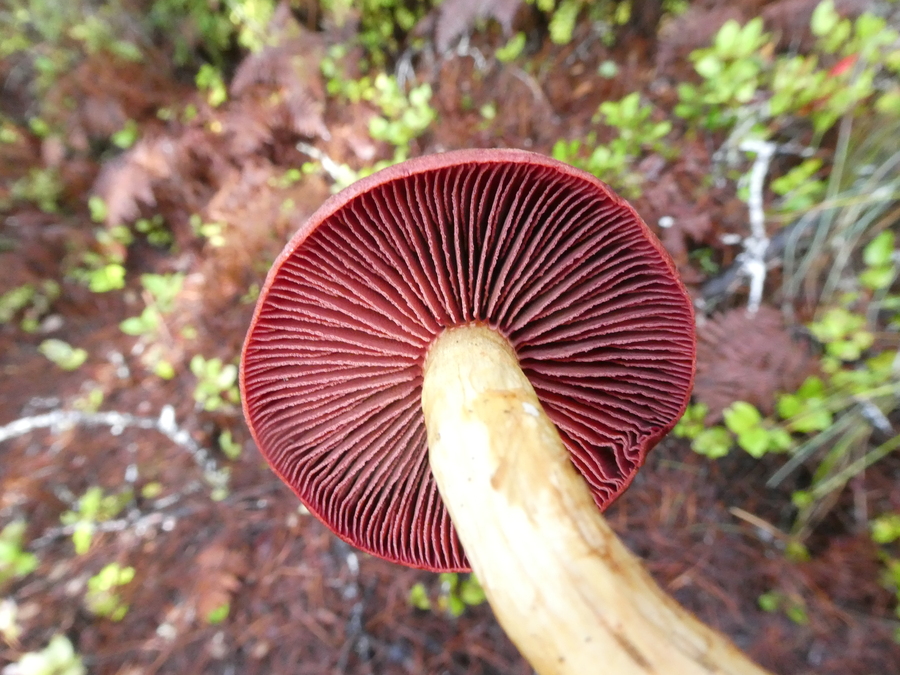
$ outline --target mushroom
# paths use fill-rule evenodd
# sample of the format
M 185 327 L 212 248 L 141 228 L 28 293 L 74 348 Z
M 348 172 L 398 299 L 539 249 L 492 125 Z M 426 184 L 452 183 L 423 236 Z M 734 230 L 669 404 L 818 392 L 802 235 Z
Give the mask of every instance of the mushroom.
M 687 404 L 694 373 L 695 342 L 692 304 L 666 253 L 633 208 L 592 175 L 534 153 L 510 150 L 466 150 L 418 158 L 371 175 L 330 198 L 294 236 L 268 273 L 244 347 L 241 370 L 245 415 L 262 454 L 303 503 L 341 538 L 374 555 L 421 569 L 476 572 L 500 624 L 538 673 L 763 673 L 725 638 L 701 623 L 664 593 L 612 531 L 600 513 L 630 484 L 650 448 L 674 426 Z

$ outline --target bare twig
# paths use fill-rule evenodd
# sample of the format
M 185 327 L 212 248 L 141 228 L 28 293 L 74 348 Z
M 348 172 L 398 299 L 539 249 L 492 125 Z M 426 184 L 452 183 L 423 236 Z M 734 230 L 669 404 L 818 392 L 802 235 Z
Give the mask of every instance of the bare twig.
M 478 71 L 484 72 L 487 68 L 488 64 L 487 60 L 478 48 L 471 47 L 470 38 L 469 34 L 464 34 L 462 38 L 459 42 L 455 51 L 456 56 L 472 58 Z
M 769 245 L 769 239 L 766 233 L 763 194 L 765 181 L 772 158 L 778 148 L 777 144 L 757 139 L 750 139 L 742 142 L 739 148 L 746 152 L 756 152 L 756 157 L 750 174 L 748 204 L 751 235 L 744 239 L 743 272 L 750 280 L 750 289 L 748 303 L 748 312 L 754 313 L 759 309 L 766 275 L 765 255 Z
M 145 512 L 133 508 L 125 517 L 112 520 L 96 522 L 92 523 L 94 533 L 121 532 L 131 529 L 137 537 L 144 537 L 153 530 L 159 529 L 167 533 L 174 529 L 179 518 L 192 513 L 195 509 L 188 507 L 184 507 L 171 511 L 154 510 L 150 512 Z M 57 539 L 70 536 L 76 531 L 78 523 L 49 528 L 31 542 L 31 546 L 37 549 Z M 154 509 L 160 509 L 164 507 L 157 502 L 152 505 Z M 189 491 L 182 491 L 177 497 L 182 498 Z
M 748 523 L 757 528 L 760 539 L 764 541 L 779 540 L 785 540 L 790 537 L 785 533 L 767 521 L 745 510 L 738 507 L 730 507 L 729 512 L 736 517 Z
M 346 671 L 351 651 L 355 652 L 362 661 L 368 661 L 371 650 L 370 636 L 365 631 L 363 617 L 365 608 L 364 601 L 364 595 L 359 583 L 359 559 L 356 553 L 343 541 L 336 544 L 338 550 L 344 557 L 350 573 L 350 582 L 343 587 L 343 594 L 346 599 L 357 598 L 353 606 L 345 630 L 345 641 L 338 660 L 337 673 L 342 673 Z
M 319 162 L 326 174 L 336 183 L 340 185 L 345 185 L 352 181 L 354 177 L 352 170 L 345 165 L 339 164 L 328 155 L 314 146 L 304 142 L 297 142 L 296 149 Z
M 44 414 L 20 418 L 0 427 L 0 443 L 42 429 L 60 430 L 77 426 L 108 426 L 112 435 L 119 435 L 126 427 L 156 430 L 187 451 L 199 468 L 203 471 L 204 477 L 213 487 L 222 487 L 222 474 L 215 460 L 207 449 L 202 447 L 193 439 L 188 431 L 179 427 L 176 422 L 174 408 L 167 404 L 162 409 L 159 417 L 142 417 L 114 411 L 100 412 L 87 412 L 58 409 Z

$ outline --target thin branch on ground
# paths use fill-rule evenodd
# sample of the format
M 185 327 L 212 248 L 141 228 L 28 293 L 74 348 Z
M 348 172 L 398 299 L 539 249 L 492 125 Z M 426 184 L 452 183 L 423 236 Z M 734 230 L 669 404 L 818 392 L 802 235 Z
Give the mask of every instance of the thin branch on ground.
M 751 235 L 744 239 L 743 272 L 750 280 L 750 287 L 747 311 L 754 314 L 760 307 L 766 274 L 765 254 L 770 242 L 765 229 L 765 221 L 763 191 L 771 160 L 778 148 L 775 143 L 756 139 L 750 139 L 742 142 L 740 146 L 741 151 L 757 153 L 750 174 L 748 204 Z
M 355 180 L 355 173 L 348 166 L 339 164 L 328 155 L 314 146 L 304 142 L 299 142 L 295 145 L 297 150 L 307 155 L 319 163 L 327 175 L 336 183 L 340 185 L 344 185 Z
M 151 505 L 153 510 L 148 513 L 134 508 L 124 517 L 111 520 L 92 523 L 94 533 L 123 532 L 127 530 L 133 531 L 136 536 L 141 538 L 158 529 L 164 532 L 171 532 L 175 528 L 178 519 L 196 511 L 196 508 L 184 507 L 171 511 L 160 510 L 174 503 L 171 498 L 167 498 L 165 506 L 156 501 Z M 31 542 L 31 546 L 37 549 L 57 539 L 70 536 L 76 531 L 78 523 L 49 528 L 38 537 Z M 200 484 L 195 482 L 171 497 L 177 497 L 176 502 L 191 492 L 196 492 Z
M 479 49 L 471 46 L 470 36 L 464 33 L 455 50 L 455 55 L 459 57 L 467 57 L 472 58 L 478 71 L 483 72 L 487 70 L 488 66 L 488 61 Z
M 363 663 L 369 660 L 372 647 L 370 638 L 365 629 L 363 618 L 365 608 L 363 591 L 359 583 L 359 556 L 344 542 L 339 540 L 336 544 L 337 549 L 344 557 L 350 573 L 350 580 L 342 590 L 345 599 L 356 599 L 345 629 L 345 641 L 338 660 L 337 672 L 341 673 L 346 672 L 351 651 L 356 653 Z
M 113 411 L 97 412 L 87 412 L 58 409 L 44 414 L 20 418 L 0 427 L 0 443 L 19 437 L 40 429 L 50 429 L 56 431 L 78 426 L 108 426 L 112 435 L 119 435 L 127 428 L 134 428 L 156 430 L 164 435 L 181 448 L 185 449 L 203 473 L 205 479 L 214 488 L 224 487 L 223 480 L 227 483 L 227 474 L 221 471 L 211 453 L 194 440 L 188 431 L 179 427 L 176 422 L 174 408 L 170 405 L 164 405 L 158 417 L 141 417 L 130 414 Z

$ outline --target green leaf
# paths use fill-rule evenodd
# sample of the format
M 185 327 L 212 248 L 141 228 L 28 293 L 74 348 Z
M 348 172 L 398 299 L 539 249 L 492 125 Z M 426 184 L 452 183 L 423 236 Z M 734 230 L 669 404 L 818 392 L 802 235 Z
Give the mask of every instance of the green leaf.
M 895 274 L 892 267 L 882 267 L 880 268 L 870 268 L 860 273 L 859 277 L 859 281 L 862 286 L 874 290 L 880 290 L 888 288 L 892 284 Z
M 779 396 L 776 405 L 776 409 L 779 415 L 783 419 L 788 419 L 800 413 L 803 408 L 803 400 L 797 395 L 789 394 Z
M 158 482 L 149 482 L 141 489 L 141 496 L 146 499 L 154 499 L 163 493 L 164 489 L 162 484 Z
M 106 218 L 107 214 L 107 207 L 105 202 L 101 197 L 94 195 L 89 198 L 88 204 L 91 215 L 92 222 L 102 223 Z
M 900 116 L 900 88 L 895 87 L 882 94 L 877 100 L 874 107 L 877 111 L 887 115 Z
M 791 499 L 794 506 L 799 509 L 805 509 L 812 505 L 814 501 L 812 494 L 809 491 L 800 490 L 793 492 Z
M 825 396 L 826 390 L 825 385 L 822 379 L 816 376 L 811 376 L 805 379 L 797 391 L 797 394 L 805 399 L 816 398 L 821 398 Z
M 157 304 L 160 311 L 165 312 L 171 311 L 175 299 L 180 292 L 182 288 L 185 275 L 182 273 L 175 273 L 171 274 L 143 274 L 141 277 L 142 286 L 150 293 Z
M 736 434 L 740 434 L 756 427 L 760 424 L 762 417 L 759 412 L 752 404 L 741 401 L 737 401 L 723 411 L 723 415 L 725 423 L 729 430 Z
M 688 83 L 682 83 L 678 85 L 677 90 L 679 96 L 679 100 L 683 102 L 693 102 L 699 97 L 699 93 L 696 87 Z
M 96 518 L 100 511 L 103 498 L 103 492 L 101 488 L 95 486 L 88 489 L 79 500 L 78 505 L 78 511 L 84 518 L 91 519 Z
M 704 429 L 704 420 L 708 412 L 708 406 L 702 403 L 699 403 L 690 405 L 686 408 L 685 413 L 673 429 L 673 434 L 680 438 L 696 438 Z
M 129 335 L 137 336 L 152 333 L 158 326 L 160 319 L 158 311 L 152 307 L 146 307 L 140 317 L 131 317 L 120 322 L 120 330 Z
M 849 20 L 844 19 L 839 21 L 831 31 L 827 35 L 823 36 L 822 43 L 822 49 L 829 53 L 834 53 L 843 47 L 851 35 L 852 29 L 852 25 Z
M 833 0 L 824 0 L 816 6 L 811 17 L 810 24 L 810 28 L 813 34 L 818 37 L 823 37 L 834 30 L 840 20 L 840 17 L 835 10 Z
M 866 318 L 842 308 L 832 308 L 827 310 L 820 320 L 809 324 L 810 332 L 821 342 L 828 343 L 843 339 L 863 329 L 866 324 Z
M 737 21 L 733 20 L 728 20 L 722 25 L 715 38 L 715 48 L 717 53 L 726 57 L 730 56 L 735 52 L 738 45 L 739 39 L 742 35 L 741 27 Z
M 572 39 L 575 25 L 582 3 L 578 0 L 563 0 L 554 12 L 552 16 L 548 27 L 550 35 L 551 41 L 559 45 L 568 44 Z
M 868 331 L 858 330 L 850 335 L 848 340 L 839 340 L 829 343 L 826 348 L 826 353 L 843 361 L 850 362 L 858 360 L 862 356 L 862 352 L 870 347 L 874 342 L 874 335 Z
M 770 613 L 777 612 L 783 600 L 783 596 L 776 591 L 770 591 L 759 596 L 758 601 L 759 607 L 764 611 Z
M 716 56 L 712 54 L 708 54 L 695 62 L 695 70 L 703 77 L 707 79 L 714 79 L 722 73 L 723 67 L 721 60 Z
M 39 345 L 38 350 L 48 359 L 64 370 L 74 370 L 78 368 L 86 361 L 88 354 L 84 349 L 76 348 L 61 340 L 57 339 L 46 339 Z
M 221 624 L 228 616 L 230 612 L 230 602 L 226 602 L 221 605 L 209 611 L 206 617 L 206 620 L 209 625 L 214 625 Z
M 810 158 L 795 167 L 783 176 L 773 180 L 771 185 L 774 192 L 780 195 L 785 195 L 790 192 L 797 189 L 804 183 L 810 180 L 821 167 L 823 163 L 821 159 L 815 158 Z
M 154 374 L 165 380 L 171 380 L 176 374 L 173 365 L 167 361 L 158 361 L 155 365 L 153 369 Z
M 455 618 L 461 616 L 465 611 L 466 606 L 462 599 L 454 594 L 446 598 L 446 605 L 448 613 Z
M 389 129 L 389 122 L 385 118 L 376 116 L 371 119 L 369 123 L 369 132 L 373 139 L 380 140 L 387 140 Z
M 748 22 L 741 31 L 739 41 L 740 55 L 745 57 L 753 54 L 765 41 L 768 36 L 763 36 L 763 23 L 762 18 L 756 17 Z
M 786 608 L 785 613 L 786 616 L 795 623 L 799 625 L 805 625 L 809 623 L 809 618 L 805 607 L 800 604 L 793 604 Z
M 755 81 L 751 81 L 743 84 L 734 92 L 734 99 L 740 103 L 749 103 L 754 98 L 757 89 L 757 85 Z
M 12 521 L 0 531 L 0 586 L 10 578 L 25 576 L 38 567 L 38 560 L 35 555 L 21 549 L 27 525 L 24 521 Z M 0 629 L 0 635 L 2 635 L 2 629 Z
M 459 593 L 460 597 L 466 605 L 473 606 L 483 604 L 486 600 L 486 596 L 483 589 L 475 575 L 471 575 L 462 581 Z
M 414 607 L 421 610 L 431 610 L 431 603 L 425 586 L 421 582 L 417 582 L 410 590 L 408 600 L 409 604 Z
M 207 366 L 207 362 L 201 354 L 195 354 L 192 358 L 189 365 L 191 371 L 196 377 L 200 378 L 204 377 Z
M 82 555 L 86 553 L 90 548 L 95 527 L 93 522 L 81 521 L 76 523 L 72 536 L 74 547 L 77 554 Z
M 870 522 L 871 534 L 873 541 L 880 544 L 889 544 L 900 539 L 900 513 L 890 513 L 881 516 Z
M 785 556 L 792 562 L 796 563 L 807 562 L 811 559 L 811 555 L 807 547 L 802 542 L 795 539 L 788 541 L 785 547 Z
M 134 145 L 138 137 L 139 131 L 137 123 L 133 120 L 128 119 L 123 128 L 113 134 L 110 139 L 114 145 L 122 149 L 127 149 Z
M 495 54 L 496 58 L 502 62 L 507 63 L 516 59 L 522 52 L 526 43 L 526 37 L 524 32 L 518 32 L 502 47 L 496 50 Z
M 862 42 L 875 41 L 885 32 L 886 22 L 884 18 L 875 15 L 870 12 L 865 12 L 856 19 L 855 27 L 856 39 Z
M 0 324 L 8 323 L 14 318 L 17 313 L 32 303 L 36 295 L 36 290 L 32 284 L 25 284 L 4 293 L 0 298 Z
M 739 446 L 752 456 L 758 459 L 765 455 L 769 448 L 769 432 L 765 429 L 761 427 L 753 427 L 739 433 L 737 440 Z
M 230 430 L 225 430 L 220 435 L 218 441 L 223 454 L 225 454 L 228 459 L 235 460 L 241 456 L 242 450 L 242 445 L 234 440 Z
M 216 385 L 222 390 L 225 390 L 235 384 L 237 380 L 238 372 L 237 366 L 233 364 L 228 364 L 223 366 L 215 381 Z
M 732 437 L 728 430 L 720 426 L 715 426 L 700 432 L 694 440 L 691 445 L 692 450 L 711 459 L 716 459 L 727 455 L 732 443 Z
M 792 419 L 790 425 L 791 429 L 800 433 L 810 433 L 827 429 L 832 425 L 833 419 L 832 413 L 826 407 L 819 407 L 809 411 Z
M 880 233 L 869 242 L 865 247 L 863 251 L 863 259 L 866 265 L 870 267 L 888 266 L 891 262 L 895 247 L 895 234 L 890 230 L 885 230 Z
M 110 263 L 89 273 L 88 282 L 89 287 L 92 292 L 103 293 L 124 288 L 125 269 L 121 264 L 115 263 Z
M 789 450 L 794 444 L 793 440 L 789 432 L 785 429 L 777 428 L 769 431 L 768 440 L 769 451 L 782 452 Z

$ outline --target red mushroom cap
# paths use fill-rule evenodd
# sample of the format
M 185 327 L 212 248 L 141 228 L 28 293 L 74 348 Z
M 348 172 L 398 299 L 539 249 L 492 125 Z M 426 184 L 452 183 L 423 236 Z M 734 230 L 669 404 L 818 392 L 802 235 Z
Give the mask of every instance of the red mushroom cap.
M 274 470 L 312 511 L 343 539 L 379 557 L 430 570 L 467 570 L 466 558 L 429 468 L 421 398 L 422 368 L 429 345 L 445 328 L 477 322 L 490 326 L 509 340 L 537 394 L 602 510 L 625 490 L 651 447 L 674 426 L 687 404 L 694 372 L 695 343 L 692 305 L 668 255 L 631 206 L 593 176 L 541 155 L 514 150 L 467 150 L 418 158 L 371 175 L 329 199 L 290 241 L 267 276 L 244 347 L 241 376 L 245 413 L 258 446 Z

